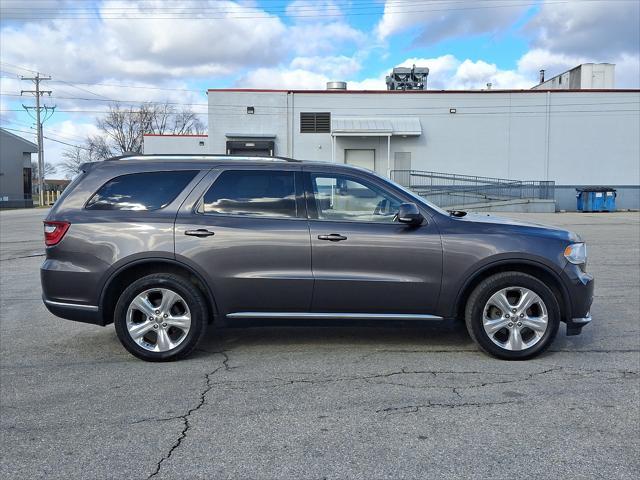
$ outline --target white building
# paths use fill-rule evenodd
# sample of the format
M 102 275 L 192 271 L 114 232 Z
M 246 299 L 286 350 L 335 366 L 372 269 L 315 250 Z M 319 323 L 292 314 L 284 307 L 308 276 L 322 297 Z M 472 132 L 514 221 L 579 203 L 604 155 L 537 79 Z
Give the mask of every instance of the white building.
M 536 90 L 547 90 L 551 89 L 558 90 L 601 89 L 615 89 L 615 64 L 602 63 L 598 64 L 590 63 L 586 63 L 578 66 L 572 69 L 557 75 L 547 80 L 544 80 L 544 70 L 541 70 L 541 83 L 532 88 Z
M 166 134 L 144 134 L 144 149 L 145 153 L 183 154 L 187 153 L 196 154 L 200 153 L 204 154 L 209 153 L 208 146 L 208 135 L 190 134 L 184 135 Z
M 218 89 L 208 91 L 209 103 L 208 134 L 204 147 L 211 153 L 277 155 L 302 159 L 354 164 L 375 170 L 386 176 L 390 170 L 419 170 L 524 180 L 550 180 L 556 182 L 558 208 L 575 208 L 575 185 L 610 185 L 626 191 L 619 198 L 619 208 L 638 208 L 640 183 L 640 90 L 542 90 L 434 91 L 268 90 Z M 145 137 L 145 153 L 202 153 L 202 140 L 154 137 Z

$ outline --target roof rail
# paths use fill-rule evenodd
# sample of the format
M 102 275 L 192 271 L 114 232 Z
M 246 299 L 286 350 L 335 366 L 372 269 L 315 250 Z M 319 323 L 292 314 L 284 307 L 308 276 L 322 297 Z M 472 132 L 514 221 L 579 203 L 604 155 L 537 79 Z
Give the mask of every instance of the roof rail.
M 109 158 L 104 161 L 116 161 L 136 157 L 165 158 L 177 157 L 182 158 L 200 158 L 204 157 L 221 158 L 254 158 L 260 160 L 278 160 L 299 163 L 303 160 L 294 159 L 289 157 L 279 156 L 250 157 L 245 155 L 225 154 L 149 154 L 127 153 L 122 155 Z

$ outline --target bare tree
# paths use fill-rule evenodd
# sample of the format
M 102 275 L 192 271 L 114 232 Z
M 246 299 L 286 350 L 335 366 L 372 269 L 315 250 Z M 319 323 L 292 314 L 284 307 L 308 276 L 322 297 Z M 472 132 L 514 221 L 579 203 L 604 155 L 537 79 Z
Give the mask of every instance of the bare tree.
M 86 143 L 87 147 L 77 146 L 66 149 L 62 154 L 63 160 L 60 166 L 66 174 L 67 178 L 71 178 L 80 172 L 80 167 L 85 163 L 101 161 L 111 156 L 105 153 L 105 148 L 100 137 L 88 137 Z
M 166 104 L 160 105 L 150 105 L 147 114 L 148 114 L 149 124 L 145 133 L 164 134 L 202 134 L 205 130 L 204 126 L 197 114 L 190 110 L 185 108 L 178 110 L 172 105 Z
M 63 170 L 70 176 L 75 175 L 83 163 L 104 160 L 114 156 L 130 153 L 142 153 L 143 147 L 143 137 L 145 133 L 158 134 L 203 134 L 206 128 L 196 113 L 186 108 L 179 110 L 172 104 L 143 103 L 136 107 L 114 103 L 109 106 L 109 111 L 102 117 L 97 119 L 96 123 L 99 129 L 99 133 L 93 136 L 88 137 L 84 145 L 67 149 L 63 154 L 64 160 L 62 164 Z
M 37 161 L 31 161 L 31 169 L 32 183 L 36 183 L 39 176 L 38 171 L 39 173 L 39 167 Z M 55 166 L 45 161 L 44 166 L 44 179 L 56 173 L 57 170 Z
M 144 103 L 136 107 L 125 107 L 118 103 L 110 104 L 108 113 L 97 121 L 100 133 L 88 140 L 89 147 L 100 160 L 109 157 L 126 153 L 142 153 L 143 145 L 143 137 L 144 133 L 159 134 L 199 134 L 204 132 L 204 126 L 197 114 L 188 109 L 177 110 L 175 106 L 168 103 L 161 104 L 149 103 Z
M 67 178 L 71 178 L 80 172 L 80 167 L 87 162 L 86 154 L 84 148 L 76 146 L 65 150 L 62 154 L 63 160 L 60 165 L 62 169 L 66 174 Z

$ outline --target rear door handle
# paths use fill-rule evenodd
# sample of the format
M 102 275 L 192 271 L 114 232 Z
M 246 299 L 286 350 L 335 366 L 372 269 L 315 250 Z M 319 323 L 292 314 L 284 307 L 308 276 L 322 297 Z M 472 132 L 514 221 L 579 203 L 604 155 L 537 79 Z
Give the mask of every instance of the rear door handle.
M 197 229 L 195 230 L 186 230 L 183 234 L 190 236 L 194 236 L 202 238 L 211 236 L 215 235 L 215 233 L 211 231 L 204 229 Z
M 347 237 L 339 234 L 335 234 L 319 235 L 318 234 L 318 239 L 321 240 L 325 240 L 335 242 L 340 241 L 347 240 Z

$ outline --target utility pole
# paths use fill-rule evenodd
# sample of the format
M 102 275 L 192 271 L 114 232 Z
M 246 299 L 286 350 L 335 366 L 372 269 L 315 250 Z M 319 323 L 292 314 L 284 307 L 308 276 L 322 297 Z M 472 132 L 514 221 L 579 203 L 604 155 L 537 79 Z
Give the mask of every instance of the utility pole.
M 43 122 L 47 120 L 53 113 L 56 107 L 41 106 L 40 101 L 41 97 L 46 94 L 51 96 L 52 90 L 40 90 L 40 82 L 46 80 L 51 80 L 51 76 L 42 76 L 37 72 L 35 77 L 21 77 L 22 80 L 31 80 L 35 85 L 35 90 L 22 90 L 21 95 L 26 93 L 34 95 L 36 100 L 36 107 L 23 105 L 28 114 L 30 110 L 35 110 L 36 114 L 38 153 L 38 175 L 39 197 L 39 205 L 44 206 L 44 156 L 43 135 L 42 128 Z M 45 110 L 45 116 L 44 120 L 41 118 L 41 110 Z

